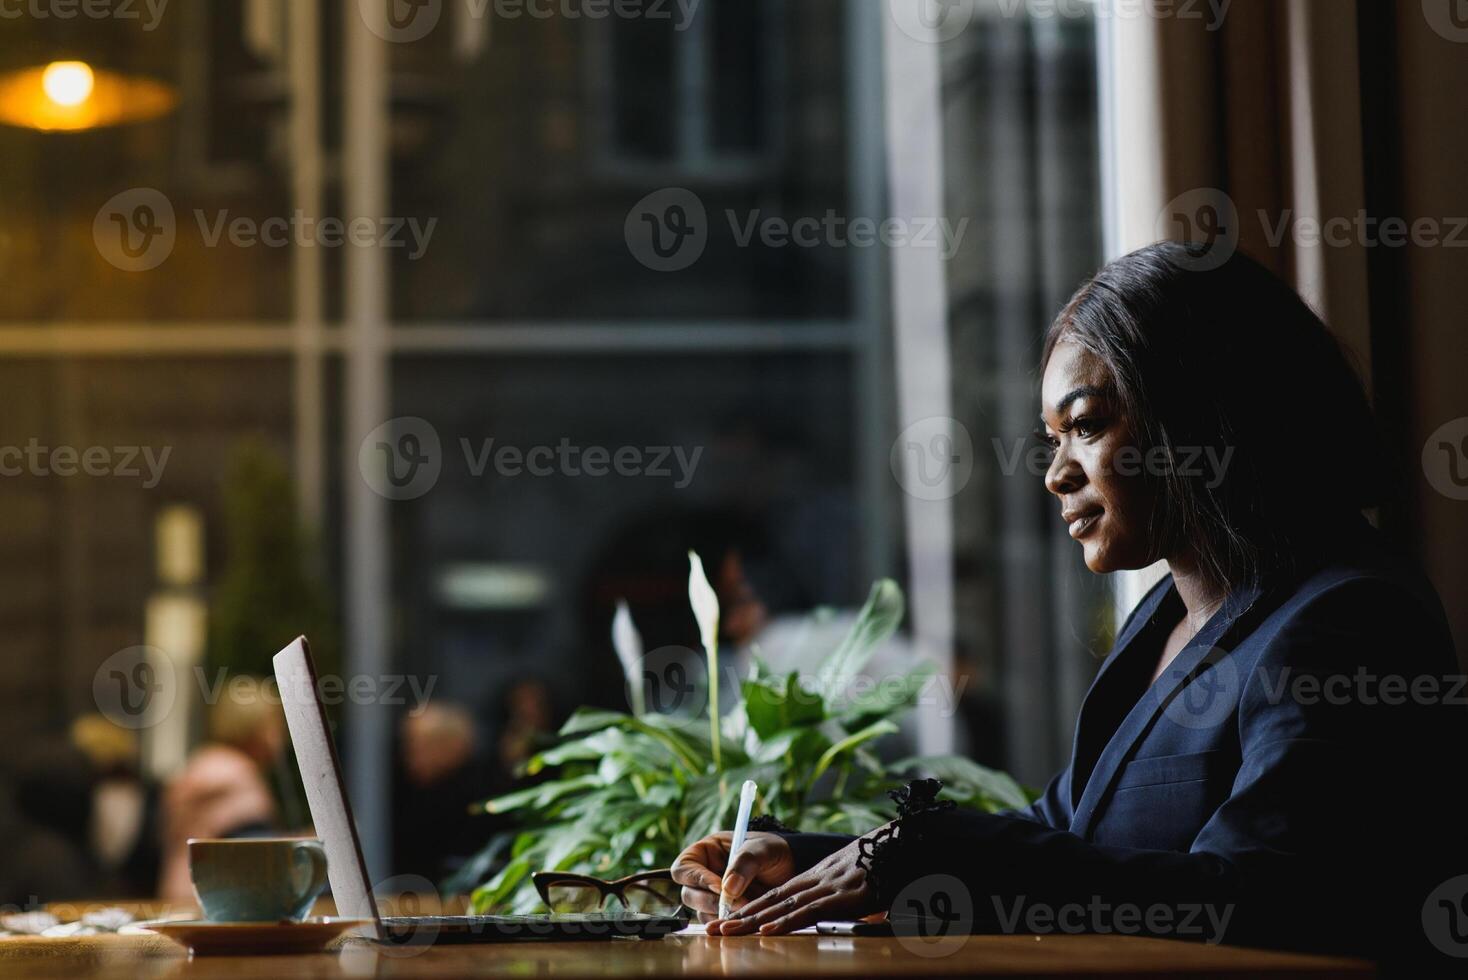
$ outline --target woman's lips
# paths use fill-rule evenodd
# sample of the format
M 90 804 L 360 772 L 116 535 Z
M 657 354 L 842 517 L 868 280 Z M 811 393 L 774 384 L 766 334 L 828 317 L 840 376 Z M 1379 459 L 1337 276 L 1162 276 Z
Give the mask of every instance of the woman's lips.
M 1069 523 L 1069 533 L 1072 538 L 1079 540 L 1091 531 L 1097 524 L 1103 512 L 1098 510 L 1076 518 Z

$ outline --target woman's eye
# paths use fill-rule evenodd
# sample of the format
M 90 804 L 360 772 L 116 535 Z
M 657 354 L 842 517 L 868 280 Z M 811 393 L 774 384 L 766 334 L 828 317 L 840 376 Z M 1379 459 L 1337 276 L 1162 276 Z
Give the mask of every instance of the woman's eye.
M 1104 421 L 1099 419 L 1085 418 L 1075 420 L 1072 427 L 1075 432 L 1083 438 L 1089 438 L 1100 432 L 1104 429 Z

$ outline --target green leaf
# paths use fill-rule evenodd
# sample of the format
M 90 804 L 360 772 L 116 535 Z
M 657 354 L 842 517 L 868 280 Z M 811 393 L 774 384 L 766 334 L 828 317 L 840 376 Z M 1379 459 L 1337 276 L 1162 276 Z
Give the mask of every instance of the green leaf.
M 848 634 L 822 663 L 818 671 L 819 689 L 830 697 L 834 697 L 845 691 L 853 679 L 868 662 L 878 646 L 896 630 L 904 615 L 905 601 L 900 587 L 891 579 L 882 579 L 874 584 L 867 600 Z
M 1008 774 L 985 767 L 965 758 L 957 756 L 909 757 L 890 766 L 894 772 L 914 772 L 940 779 L 944 782 L 946 792 L 964 801 L 973 801 L 991 810 L 1026 807 L 1033 797 Z
M 781 730 L 818 723 L 826 717 L 825 706 L 819 694 L 806 688 L 796 672 L 792 672 L 783 678 L 772 682 L 747 681 L 742 686 L 749 725 L 761 739 L 768 738 Z
M 646 807 L 661 809 L 679 800 L 682 795 L 680 787 L 673 783 L 663 782 L 651 787 L 642 798 L 642 802 Z
M 563 737 L 598 730 L 617 725 L 623 725 L 633 719 L 625 713 L 583 707 L 574 712 L 558 732 Z
M 886 734 L 894 733 L 899 730 L 898 726 L 885 718 L 844 738 L 834 744 L 822 754 L 809 781 L 812 785 L 842 753 L 854 750 L 857 746 Z
M 695 772 L 700 772 L 707 768 L 707 760 L 701 759 L 684 728 L 688 719 L 671 716 L 652 714 L 637 719 L 625 713 L 582 708 L 573 714 L 560 731 L 561 736 L 580 734 L 615 727 L 627 732 L 642 733 L 654 739 L 670 752 L 678 763 Z
M 607 848 L 607 856 L 610 862 L 614 863 L 618 862 L 628 854 L 637 845 L 645 830 L 654 823 L 657 818 L 657 814 L 647 814 L 636 819 L 612 836 Z
M 572 761 L 585 761 L 599 759 L 613 753 L 631 754 L 627 734 L 617 728 L 606 728 L 585 738 L 566 742 L 541 752 L 529 759 L 524 767 L 528 775 L 536 775 L 549 766 L 559 766 Z
M 609 839 L 597 829 L 598 821 L 594 813 L 564 828 L 547 835 L 545 856 L 543 860 L 544 870 L 568 870 L 571 865 L 590 854 L 599 847 L 604 847 Z
M 878 809 L 874 803 L 837 802 L 825 807 L 814 808 L 812 814 L 814 826 L 820 832 L 853 834 L 858 836 L 869 832 L 891 821 L 891 814 Z
M 650 713 L 642 719 L 628 719 L 629 724 L 663 743 L 681 764 L 692 773 L 703 773 L 712 767 L 711 733 L 701 724 L 689 724 L 689 719 L 683 716 Z M 724 753 L 732 753 L 731 763 L 736 764 L 744 762 L 744 752 L 735 742 L 721 738 L 721 747 Z
M 528 878 L 532 870 L 531 861 L 526 855 L 513 859 L 496 875 L 472 893 L 471 900 L 474 911 L 479 914 L 485 914 L 504 905 L 509 898 Z
M 789 729 L 775 734 L 771 739 L 760 743 L 752 761 L 759 763 L 776 763 L 788 758 L 790 768 L 797 770 L 812 766 L 831 745 L 831 741 L 819 728 L 809 727 L 797 729 Z
M 936 666 L 930 662 L 924 662 L 900 678 L 883 679 L 870 690 L 864 690 L 851 695 L 840 715 L 842 723 L 849 728 L 856 728 L 910 709 L 916 702 L 922 691 L 936 671 Z
M 587 788 L 601 786 L 600 780 L 594 773 L 569 779 L 542 783 L 524 790 L 509 793 L 488 801 L 484 805 L 487 813 L 502 813 L 528 806 L 533 807 L 544 807 L 565 796 Z
M 442 893 L 450 895 L 459 895 L 472 892 L 476 883 L 483 881 L 494 867 L 500 865 L 515 835 L 507 831 L 493 835 L 485 847 L 444 879 L 440 886 Z

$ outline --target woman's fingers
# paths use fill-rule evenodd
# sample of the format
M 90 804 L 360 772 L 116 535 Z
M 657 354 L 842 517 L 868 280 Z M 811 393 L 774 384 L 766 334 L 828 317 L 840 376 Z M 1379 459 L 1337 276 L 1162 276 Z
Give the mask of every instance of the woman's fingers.
M 720 923 L 718 934 L 731 936 L 752 933 L 764 925 L 794 914 L 805 905 L 813 903 L 827 894 L 824 889 L 817 887 L 794 891 L 778 897 L 770 896 L 773 900 L 756 910 L 752 907 L 755 903 L 740 911 L 738 915 Z
M 730 899 L 747 898 L 761 894 L 769 887 L 782 884 L 793 871 L 793 857 L 787 842 L 776 834 L 751 834 L 731 864 L 727 859 L 733 836 L 725 831 L 697 841 L 681 853 L 672 867 L 672 878 L 686 889 L 704 890 L 717 896 L 722 890 Z
M 776 881 L 766 894 L 750 898 L 745 905 L 727 919 L 716 919 L 708 923 L 708 933 L 712 935 L 735 936 L 758 932 L 764 935 L 784 933 L 809 926 L 825 918 L 843 918 L 856 917 L 875 910 L 877 900 L 859 860 L 859 849 L 854 842 L 804 873 L 781 883 Z
M 799 904 L 792 912 L 764 923 L 758 927 L 761 935 L 777 935 L 784 934 L 813 925 L 827 917 L 841 918 L 841 898 L 839 894 L 832 893 L 817 897 Z
M 725 831 L 702 839 L 686 848 L 674 862 L 671 872 L 674 881 L 681 885 L 681 901 L 710 926 L 710 934 L 720 935 L 718 914 L 721 894 L 740 912 L 750 903 L 763 900 L 770 889 L 782 887 L 793 872 L 793 855 L 787 842 L 777 835 L 761 833 L 748 837 L 731 864 L 728 859 L 733 836 Z
M 722 890 L 731 899 L 744 896 L 752 883 L 768 879 L 783 857 L 782 850 L 788 854 L 788 846 L 783 839 L 768 834 L 757 838 L 748 839 L 725 871 L 721 883 Z
M 692 844 L 679 855 L 672 867 L 672 877 L 679 884 L 689 888 L 701 889 L 717 893 L 720 887 L 722 874 L 725 868 L 732 835 L 725 833 L 717 833 Z
M 740 910 L 739 918 L 744 919 L 761 915 L 769 908 L 781 903 L 788 902 L 793 896 L 819 885 L 821 880 L 809 871 L 796 877 L 752 900 Z
M 711 918 L 717 916 L 720 903 L 720 897 L 717 892 L 685 886 L 681 891 L 681 903 L 699 914 L 708 914 Z M 746 903 L 743 899 L 730 900 L 732 907 L 737 911 Z
M 709 890 L 685 886 L 682 890 L 681 899 L 683 904 L 697 913 L 713 916 L 717 915 L 719 902 L 717 894 Z

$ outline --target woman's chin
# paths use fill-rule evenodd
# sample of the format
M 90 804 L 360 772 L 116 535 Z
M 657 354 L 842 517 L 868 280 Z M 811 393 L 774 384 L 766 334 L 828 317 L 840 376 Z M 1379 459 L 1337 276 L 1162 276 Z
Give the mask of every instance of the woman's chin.
M 1117 570 L 1106 561 L 1104 550 L 1088 544 L 1083 546 L 1083 554 L 1084 562 L 1089 571 L 1096 574 L 1105 574 Z
M 1114 549 L 1107 547 L 1105 542 L 1100 540 L 1082 541 L 1083 558 L 1088 570 L 1096 574 L 1106 574 L 1121 570 L 1129 567 L 1126 563 L 1117 561 Z
M 1083 559 L 1089 571 L 1096 574 L 1105 574 L 1127 570 L 1136 570 L 1148 567 L 1158 559 L 1147 555 L 1134 548 L 1126 549 L 1115 547 L 1116 543 L 1098 536 L 1081 542 L 1083 549 Z

